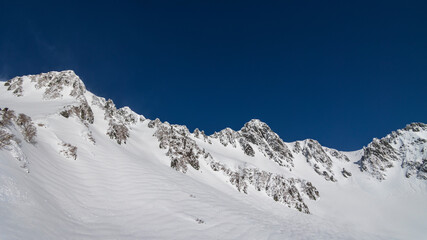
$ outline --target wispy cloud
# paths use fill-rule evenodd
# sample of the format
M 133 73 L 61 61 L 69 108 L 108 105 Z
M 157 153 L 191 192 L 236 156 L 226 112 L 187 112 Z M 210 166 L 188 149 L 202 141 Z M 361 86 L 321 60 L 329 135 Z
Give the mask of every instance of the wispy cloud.
M 43 63 L 50 68 L 55 68 L 50 70 L 61 70 L 68 69 L 70 65 L 74 65 L 75 61 L 74 54 L 70 49 L 63 45 L 54 41 L 54 38 L 50 38 L 42 31 L 41 31 L 39 27 L 33 23 L 28 23 L 28 30 L 31 37 L 35 44 L 40 55 L 45 62 Z
M 43 52 L 53 54 L 57 53 L 56 52 L 56 48 L 54 44 L 49 43 L 47 39 L 43 36 L 43 34 L 36 26 L 36 25 L 30 22 L 28 24 L 28 30 L 34 41 L 36 45 L 42 53 Z
M 4 65 L 0 67 L 0 81 L 4 82 L 5 81 L 9 80 L 8 67 L 5 65 Z

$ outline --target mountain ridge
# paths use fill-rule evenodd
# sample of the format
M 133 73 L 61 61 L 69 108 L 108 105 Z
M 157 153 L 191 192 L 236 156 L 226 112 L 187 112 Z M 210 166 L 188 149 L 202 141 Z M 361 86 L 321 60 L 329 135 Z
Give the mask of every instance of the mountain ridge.
M 39 160 L 32 157 L 44 152 L 38 148 L 51 149 L 45 151 L 52 154 L 52 160 L 61 157 L 76 161 L 91 161 L 100 156 L 108 158 L 95 149 L 113 148 L 125 156 L 141 155 L 140 151 L 145 152 L 145 159 L 152 158 L 158 159 L 157 163 L 182 173 L 189 177 L 200 176 L 200 181 L 208 181 L 204 178 L 214 178 L 217 184 L 231 187 L 244 196 L 260 195 L 260 199 L 275 202 L 307 214 L 318 214 L 323 199 L 328 196 L 328 189 L 350 184 L 355 181 L 381 182 L 402 181 L 406 179 L 421 186 L 427 178 L 427 125 L 423 123 L 410 123 L 405 128 L 394 131 L 381 139 L 375 139 L 365 147 L 357 151 L 345 152 L 323 146 L 314 139 L 290 142 L 285 142 L 265 123 L 257 119 L 250 120 L 237 131 L 227 128 L 208 136 L 197 128 L 191 133 L 185 125 L 172 124 L 155 119 L 151 120 L 132 111 L 129 107 L 117 108 L 112 100 L 96 96 L 87 90 L 82 80 L 72 70 L 65 71 L 15 77 L 3 84 L 6 89 L 2 89 L 1 108 L 2 123 L 0 127 L 6 143 L 2 148 L 20 163 L 21 168 L 33 175 L 32 164 L 37 165 Z M 37 131 L 32 142 L 26 138 L 29 126 L 33 126 Z M 27 116 L 25 123 L 17 118 L 21 114 Z M 55 145 L 47 144 L 55 139 Z M 63 126 L 69 126 L 67 131 Z M 71 129 L 79 130 L 74 133 Z

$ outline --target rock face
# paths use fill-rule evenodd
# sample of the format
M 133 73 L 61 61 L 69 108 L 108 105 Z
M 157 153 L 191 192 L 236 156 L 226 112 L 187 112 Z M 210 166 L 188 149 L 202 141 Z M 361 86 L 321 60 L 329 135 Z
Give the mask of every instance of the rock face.
M 268 125 L 263 122 L 259 120 L 255 119 L 248 122 L 244 126 L 240 131 L 244 139 L 249 142 L 257 146 L 260 152 L 267 156 L 281 166 L 284 166 L 289 168 L 294 166 L 292 159 L 292 154 L 286 145 L 278 135 L 272 131 Z
M 240 138 L 242 137 L 240 133 L 233 130 L 229 128 L 225 128 L 219 132 L 215 132 L 211 137 L 218 139 L 219 139 L 220 143 L 226 146 L 230 145 L 236 148 L 238 142 L 238 138 Z
M 323 147 L 315 140 L 309 139 L 300 142 L 296 142 L 294 146 L 294 152 L 299 153 L 301 152 L 305 157 L 307 162 L 311 166 L 312 166 L 316 173 L 322 176 L 329 181 L 337 181 L 332 170 L 333 162 L 331 158 L 327 154 Z M 334 151 L 330 150 L 337 156 L 342 156 L 342 153 L 338 153 L 335 149 Z
M 181 172 L 186 173 L 189 165 L 196 170 L 199 170 L 200 166 L 199 159 L 204 158 L 211 158 L 211 156 L 205 152 L 205 150 L 199 147 L 196 143 L 190 136 L 191 135 L 188 129 L 184 126 L 176 125 L 172 125 L 167 122 L 162 123 L 159 119 L 148 122 L 148 127 L 152 128 L 156 128 L 154 135 L 160 143 L 158 148 L 164 149 L 168 149 L 166 154 L 171 160 L 170 166 L 176 170 Z
M 255 168 L 238 168 L 236 171 L 229 168 L 224 164 L 210 159 L 209 166 L 215 171 L 221 172 L 229 177 L 229 182 L 236 187 L 238 191 L 247 194 L 249 186 L 253 187 L 258 191 L 263 191 L 270 197 L 276 201 L 286 205 L 291 208 L 294 208 L 301 212 L 309 214 L 310 213 L 309 209 L 304 200 L 305 197 L 311 200 L 317 200 L 319 197 L 319 192 L 312 184 L 312 183 L 305 180 L 292 178 L 286 178 L 285 176 L 265 171 Z
M 406 169 L 406 177 L 416 176 L 417 178 L 425 180 L 427 179 L 427 170 L 426 166 L 427 160 L 427 125 L 422 123 L 413 123 L 408 125 L 403 129 L 395 131 L 383 138 L 379 139 L 374 139 L 368 146 L 363 149 L 363 155 L 360 161 L 360 169 L 371 174 L 371 175 L 380 180 L 385 180 L 387 175 L 387 169 L 400 165 L 402 168 Z
M 374 138 L 372 142 L 368 146 L 363 149 L 364 153 L 361 160 L 361 170 L 366 171 L 370 173 L 375 177 L 380 180 L 384 180 L 386 175 L 385 173 L 386 169 L 394 166 L 393 163 L 399 160 L 398 152 L 396 152 L 394 148 L 389 143 L 387 138 L 380 139 Z
M 197 128 L 196 128 L 193 133 L 194 137 L 199 139 L 203 139 L 203 141 L 208 143 L 211 144 L 212 144 L 211 140 L 210 139 L 205 133 L 203 130 L 201 131 Z
M 315 201 L 319 196 L 319 193 L 315 187 L 309 182 L 300 179 L 286 178 L 283 176 L 252 168 L 242 168 L 234 172 L 229 172 L 230 179 L 230 183 L 236 186 L 238 190 L 247 193 L 248 185 L 254 186 L 257 191 L 264 191 L 267 195 L 275 200 L 304 213 L 310 213 L 309 209 L 303 199 L 303 196 Z
M 106 100 L 106 99 L 101 97 L 93 96 L 92 100 L 92 104 L 98 107 L 104 111 L 104 120 L 107 120 L 109 127 L 106 134 L 112 139 L 116 140 L 118 144 L 125 144 L 130 135 L 130 129 L 132 125 L 145 120 L 143 116 L 137 114 L 127 107 L 117 109 L 114 103 L 111 99 Z
M 75 116 L 81 120 L 85 125 L 92 124 L 93 124 L 94 120 L 94 117 L 93 112 L 91 108 L 88 104 L 86 100 L 83 100 L 81 104 L 82 105 L 76 106 L 70 105 L 65 107 L 65 109 L 59 113 L 64 117 L 67 118 L 71 116 Z
M 62 98 L 66 89 L 68 90 L 68 95 L 78 98 L 82 97 L 86 90 L 84 83 L 80 79 L 72 70 L 58 72 L 54 71 L 50 72 L 36 75 L 30 75 L 12 78 L 4 84 L 8 86 L 8 90 L 13 92 L 17 96 L 24 96 L 23 82 L 28 80 L 35 84 L 35 88 L 39 89 L 43 88 L 44 92 L 43 97 L 46 99 L 53 99 Z
M 294 166 L 292 159 L 292 153 L 278 135 L 272 131 L 270 127 L 266 124 L 257 119 L 253 119 L 244 125 L 240 131 L 235 131 L 229 128 L 227 128 L 219 132 L 215 132 L 211 137 L 217 139 L 225 146 L 230 145 L 235 148 L 239 145 L 245 154 L 252 157 L 256 157 L 255 155 L 254 146 L 265 156 L 274 161 L 281 166 L 288 168 L 290 168 Z
M 19 166 L 29 173 L 29 169 L 28 166 L 29 162 L 26 155 L 21 148 L 22 141 L 25 141 L 31 144 L 35 144 L 36 142 L 37 129 L 29 116 L 21 113 L 16 116 L 15 111 L 7 108 L 2 108 L 4 109 L 0 109 L 0 150 L 4 150 L 9 151 L 12 156 L 19 162 Z

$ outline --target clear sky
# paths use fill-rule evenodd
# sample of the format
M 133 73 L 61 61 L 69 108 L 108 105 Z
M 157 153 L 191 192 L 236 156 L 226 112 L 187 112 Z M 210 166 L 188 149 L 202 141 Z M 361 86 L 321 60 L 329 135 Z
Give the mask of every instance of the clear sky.
M 373 137 L 381 137 L 414 121 L 427 122 L 427 1 L 208 1 L 0 1 L 0 78 L 4 80 L 14 76 L 58 70 L 72 69 L 82 78 L 89 90 L 98 95 L 113 99 L 118 107 L 128 106 L 138 113 L 152 119 L 158 117 L 171 123 L 187 125 L 191 131 L 197 127 L 209 133 L 228 127 L 238 130 L 250 119 L 257 118 L 265 122 L 286 141 L 314 138 L 324 145 L 342 150 L 356 150 L 369 143 Z

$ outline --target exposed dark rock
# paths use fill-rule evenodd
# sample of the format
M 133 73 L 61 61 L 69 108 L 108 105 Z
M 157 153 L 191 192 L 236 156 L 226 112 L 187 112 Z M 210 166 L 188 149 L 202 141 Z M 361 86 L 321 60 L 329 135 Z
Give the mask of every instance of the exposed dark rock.
M 62 148 L 60 151 L 60 153 L 64 155 L 66 158 L 70 158 L 76 160 L 77 158 L 77 147 L 72 145 L 69 143 L 62 142 L 58 144 L 63 147 Z
M 211 158 L 210 154 L 207 154 L 204 149 L 200 148 L 193 139 L 190 138 L 191 134 L 185 126 L 176 125 L 172 125 L 167 122 L 162 123 L 157 119 L 147 123 L 153 128 L 158 128 L 154 134 L 154 136 L 158 138 L 159 144 L 160 149 L 168 149 L 166 155 L 170 157 L 171 161 L 171 167 L 175 169 L 184 173 L 188 170 L 187 164 L 198 171 L 200 167 L 199 164 L 199 158 Z
M 33 122 L 32 121 L 31 117 L 21 113 L 22 114 L 19 114 L 16 120 L 16 124 L 20 127 L 22 135 L 23 135 L 25 140 L 30 143 L 35 143 L 35 138 L 37 134 L 37 130 Z
M 244 193 L 248 193 L 248 187 L 253 186 L 258 191 L 263 191 L 274 200 L 305 213 L 310 213 L 308 207 L 305 203 L 302 196 L 305 196 L 312 200 L 316 200 L 319 196 L 319 192 L 311 183 L 304 180 L 290 178 L 286 178 L 283 176 L 260 170 L 255 168 L 240 168 L 236 171 L 231 170 L 223 164 L 213 161 L 209 164 L 214 171 L 220 171 L 229 176 L 230 183 L 235 186 L 237 190 Z
M 291 152 L 283 141 L 277 134 L 272 131 L 268 125 L 260 121 L 261 120 L 254 119 L 245 124 L 243 128 L 239 132 L 244 139 L 249 142 L 257 146 L 260 152 L 277 163 L 281 166 L 284 166 L 289 168 L 294 166 L 292 158 L 293 157 Z
M 64 91 L 66 89 L 70 89 L 69 95 L 75 97 L 76 99 L 83 98 L 83 95 L 86 91 L 84 84 L 76 74 L 70 70 L 58 72 L 54 71 L 46 73 L 42 73 L 37 75 L 29 75 L 20 77 L 16 77 L 6 82 L 5 86 L 8 86 L 8 90 L 13 92 L 16 96 L 23 96 L 24 92 L 23 85 L 23 81 L 27 80 L 35 83 L 35 88 L 38 89 L 44 88 L 44 93 L 43 95 L 45 99 L 54 99 L 63 97 Z
M 349 162 L 350 160 L 346 155 L 341 152 L 337 150 L 325 147 L 323 147 L 324 151 L 329 153 L 331 156 L 336 158 L 340 160 L 345 160 L 343 161 Z
M 295 142 L 293 148 L 293 152 L 298 154 L 299 153 L 303 150 L 302 149 L 300 142 L 296 141 L 298 142 Z
M 107 134 L 111 139 L 115 139 L 119 145 L 120 144 L 123 142 L 125 144 L 126 144 L 126 140 L 129 138 L 129 129 L 123 124 L 117 124 L 112 121 L 110 121 L 109 126 L 109 130 L 108 128 Z
M 0 122 L 0 126 L 8 126 L 13 124 L 13 120 L 14 122 L 16 120 L 16 116 L 14 111 L 7 108 L 3 108 L 5 109 L 0 110 L 0 115 L 1 117 Z
M 220 140 L 220 143 L 224 145 L 225 146 L 232 145 L 235 149 L 237 145 L 237 139 L 241 137 L 241 135 L 237 132 L 229 128 L 225 128 L 219 132 L 215 132 L 212 136 L 214 138 L 216 138 Z
M 151 128 L 158 127 L 161 123 L 160 119 L 158 118 L 154 119 L 156 120 L 152 120 L 148 123 L 148 127 Z
M 23 77 L 15 77 L 15 78 L 8 80 L 5 84 L 5 86 L 8 86 L 7 90 L 13 92 L 13 94 L 19 97 L 23 96 Z
M 194 137 L 198 138 L 199 139 L 203 139 L 203 141 L 208 143 L 211 144 L 212 144 L 212 143 L 210 139 L 205 133 L 203 130 L 201 131 L 197 128 L 196 128 L 193 133 Z
M 369 173 L 373 176 L 380 180 L 385 180 L 387 169 L 393 167 L 397 164 L 406 169 L 406 177 L 410 177 L 415 176 L 419 179 L 423 180 L 427 180 L 427 173 L 425 170 L 425 164 L 427 157 L 427 139 L 425 138 L 427 130 L 427 125 L 423 123 L 411 123 L 404 128 L 393 132 L 381 139 L 374 139 L 368 146 L 363 149 L 363 155 L 360 161 L 360 169 Z
M 407 125 L 403 130 L 407 131 L 418 132 L 423 131 L 427 131 L 427 124 L 421 123 L 417 122 L 419 123 L 412 123 Z
M 255 152 L 250 144 L 243 138 L 239 139 L 239 142 L 245 154 L 249 156 L 253 157 L 255 156 Z
M 396 152 L 394 148 L 388 143 L 387 139 L 379 139 L 375 138 L 368 146 L 363 148 L 363 155 L 361 159 L 361 163 L 360 168 L 362 171 L 366 171 L 370 173 L 375 177 L 380 180 L 384 180 L 386 175 L 385 173 L 385 169 L 393 167 L 393 163 L 399 160 L 398 152 Z
M 106 100 L 105 98 L 98 97 L 94 96 L 92 99 L 92 104 L 104 110 L 104 120 L 107 120 L 109 123 L 109 128 L 107 134 L 110 138 L 115 139 L 119 144 L 124 143 L 126 144 L 126 140 L 130 137 L 130 131 L 132 125 L 145 120 L 143 116 L 139 115 L 132 111 L 129 107 L 125 107 L 117 109 L 114 103 L 111 99 Z
M 20 167 L 29 173 L 29 167 L 28 169 L 29 162 L 26 156 L 21 148 L 21 141 L 18 137 L 14 132 L 18 129 L 21 131 L 22 135 L 26 141 L 31 143 L 35 143 L 36 129 L 30 117 L 24 114 L 19 114 L 17 118 L 14 111 L 8 108 L 3 108 L 0 112 L 0 150 L 10 151 L 15 159 L 19 161 Z
M 14 135 L 10 133 L 5 130 L 0 128 L 0 150 L 7 146 L 9 146 L 11 143 L 12 138 L 13 140 Z
M 309 139 L 302 141 L 300 146 L 302 154 L 305 156 L 306 160 L 314 169 L 316 173 L 322 176 L 329 181 L 337 181 L 331 168 L 333 164 L 332 160 L 326 153 L 321 145 L 315 140 Z
M 63 117 L 68 118 L 71 116 L 75 116 L 79 118 L 81 122 L 85 124 L 85 125 L 94 123 L 94 116 L 93 112 L 91 108 L 88 104 L 86 100 L 84 100 L 80 105 L 76 106 L 68 106 L 62 111 L 60 113 Z
M 353 175 L 345 169 L 344 167 L 341 172 L 343 176 L 347 178 Z

